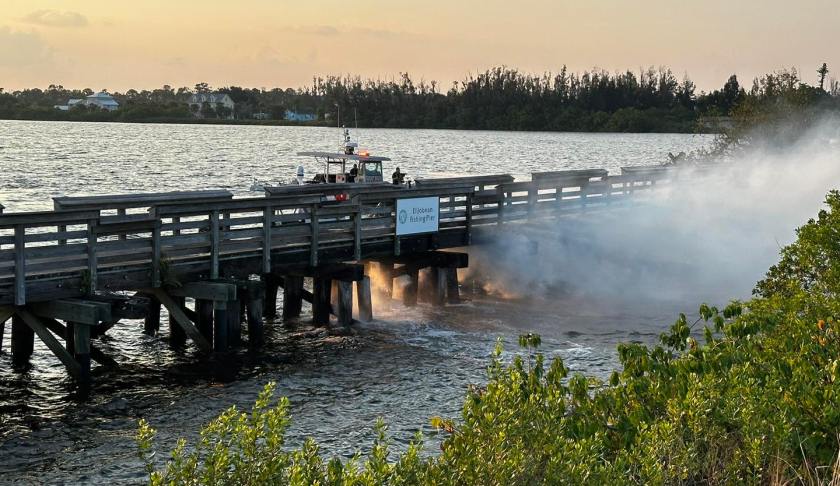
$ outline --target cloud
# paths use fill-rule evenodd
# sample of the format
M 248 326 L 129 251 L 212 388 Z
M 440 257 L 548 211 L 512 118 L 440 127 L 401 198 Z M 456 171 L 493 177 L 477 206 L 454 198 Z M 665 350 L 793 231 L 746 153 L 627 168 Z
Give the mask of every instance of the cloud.
M 288 29 L 294 32 L 316 36 L 325 37 L 332 37 L 344 35 L 364 36 L 369 37 L 386 39 L 419 37 L 415 34 L 402 31 L 396 31 L 385 29 L 362 27 L 340 27 L 328 25 L 315 25 L 313 26 L 298 26 L 288 27 Z
M 0 51 L 0 66 L 7 66 L 15 68 L 38 65 L 51 62 L 53 57 L 52 50 L 36 33 L 13 31 L 8 27 L 0 27 L 0 46 L 4 46 Z
M 83 27 L 88 25 L 88 19 L 83 15 L 78 12 L 49 10 L 44 9 L 35 11 L 25 16 L 22 20 L 29 23 L 37 25 L 50 27 L 71 28 Z

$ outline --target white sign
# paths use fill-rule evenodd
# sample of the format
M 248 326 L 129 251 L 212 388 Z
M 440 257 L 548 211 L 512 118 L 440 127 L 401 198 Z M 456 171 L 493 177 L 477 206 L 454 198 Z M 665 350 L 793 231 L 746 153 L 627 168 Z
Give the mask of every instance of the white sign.
M 397 215 L 396 232 L 398 236 L 414 234 L 437 232 L 439 228 L 439 197 L 425 197 L 423 198 L 401 199 L 397 200 L 396 211 Z

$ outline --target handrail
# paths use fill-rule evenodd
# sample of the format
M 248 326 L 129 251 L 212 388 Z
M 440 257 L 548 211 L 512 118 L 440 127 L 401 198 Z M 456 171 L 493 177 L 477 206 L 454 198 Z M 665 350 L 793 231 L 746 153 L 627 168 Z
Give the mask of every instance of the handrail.
M 361 259 L 366 255 L 384 253 L 390 244 L 392 254 L 399 255 L 404 237 L 396 235 L 397 219 L 394 201 L 405 198 L 440 197 L 440 233 L 410 238 L 432 238 L 435 249 L 442 237 L 450 247 L 469 244 L 474 226 L 498 225 L 616 203 L 640 191 L 652 189 L 663 179 L 661 170 L 647 176 L 640 174 L 598 177 L 604 170 L 539 175 L 532 181 L 516 182 L 508 175 L 465 177 L 418 184 L 411 188 L 384 184 L 364 187 L 323 187 L 319 193 L 307 187 L 264 197 L 176 200 L 151 205 L 149 213 L 102 215 L 102 208 L 113 209 L 114 199 L 102 200 L 104 206 L 81 210 L 44 211 L 0 214 L 0 255 L 0 304 L 24 305 L 29 301 L 77 292 L 94 293 L 98 287 L 120 290 L 129 285 L 161 286 L 164 260 L 170 269 L 217 278 L 223 270 L 245 266 L 255 272 L 270 273 L 277 257 L 282 264 L 319 265 L 325 259 Z M 323 195 L 352 188 L 349 201 L 326 203 Z M 117 201 L 125 207 L 141 207 L 156 197 L 143 194 L 137 202 Z M 496 183 L 495 189 L 481 189 Z M 47 228 L 28 232 L 28 228 Z M 129 283 L 122 282 L 131 273 Z

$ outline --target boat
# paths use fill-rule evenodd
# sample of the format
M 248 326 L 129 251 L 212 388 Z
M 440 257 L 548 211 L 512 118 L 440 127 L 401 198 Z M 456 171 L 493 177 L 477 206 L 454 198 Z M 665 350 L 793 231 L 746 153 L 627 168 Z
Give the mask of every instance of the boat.
M 303 166 L 299 166 L 296 173 L 296 180 L 298 184 L 339 184 L 344 183 L 367 184 L 381 184 L 385 182 L 383 172 L 383 163 L 392 160 L 387 157 L 371 155 L 366 149 L 359 149 L 359 144 L 351 139 L 349 130 L 345 127 L 343 131 L 343 142 L 338 152 L 310 151 L 297 153 L 298 156 L 305 156 L 314 157 L 323 167 L 323 172 L 319 172 L 313 179 L 306 181 Z M 351 167 L 355 165 L 355 170 Z

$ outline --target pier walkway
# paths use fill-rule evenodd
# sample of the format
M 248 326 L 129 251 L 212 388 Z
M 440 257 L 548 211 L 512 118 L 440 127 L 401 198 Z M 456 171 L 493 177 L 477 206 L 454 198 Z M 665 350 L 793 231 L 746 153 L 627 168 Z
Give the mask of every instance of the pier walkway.
M 314 323 L 328 326 L 333 315 L 341 327 L 372 318 L 370 272 L 374 269 L 393 285 L 394 278 L 409 277 L 402 296 L 406 305 L 416 304 L 419 294 L 435 305 L 459 301 L 457 269 L 468 266 L 467 254 L 451 250 L 487 241 L 492 235 L 521 223 L 613 207 L 673 179 L 678 172 L 660 167 L 627 168 L 615 176 L 602 169 L 534 173 L 530 182 L 516 182 L 510 174 L 419 180 L 410 188 L 390 185 L 331 184 L 268 187 L 262 197 L 235 198 L 227 190 L 55 198 L 53 211 L 10 213 L 0 213 L 0 348 L 5 325 L 10 320 L 12 363 L 25 366 L 31 356 L 36 335 L 82 384 L 90 379 L 91 360 L 113 366 L 91 338 L 105 333 L 122 319 L 144 319 L 143 332 L 154 335 L 160 331 L 161 306 L 168 310 L 170 344 L 182 347 L 189 338 L 203 352 L 224 352 L 243 343 L 243 322 L 247 327 L 247 344 L 259 346 L 265 318 L 277 317 L 277 291 L 283 289 L 282 319 L 299 318 L 303 300 L 311 302 Z M 428 268 L 427 288 L 420 289 L 419 272 Z M 359 315 L 353 316 L 354 292 Z

